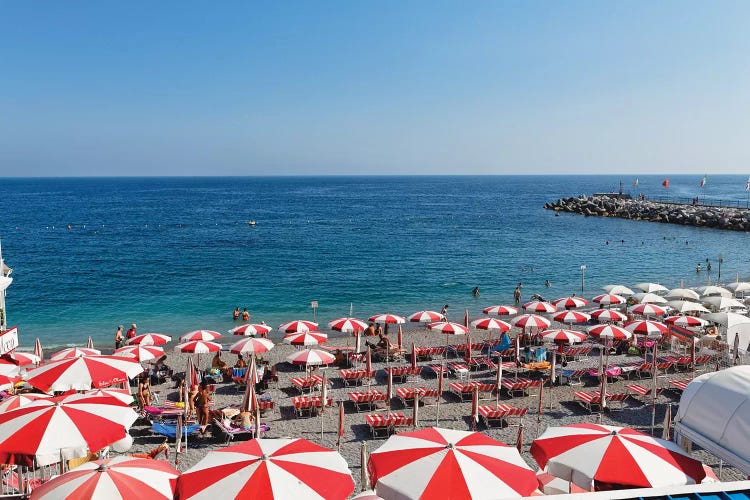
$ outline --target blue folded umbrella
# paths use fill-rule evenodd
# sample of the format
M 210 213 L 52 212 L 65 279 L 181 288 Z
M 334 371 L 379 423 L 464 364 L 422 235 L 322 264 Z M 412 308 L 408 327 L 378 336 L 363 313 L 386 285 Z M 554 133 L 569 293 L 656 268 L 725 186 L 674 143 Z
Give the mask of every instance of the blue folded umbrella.
M 172 438 L 176 438 L 176 434 L 177 426 L 154 422 L 151 426 L 152 431 L 158 434 L 168 437 Z M 196 432 L 200 429 L 200 425 L 194 424 L 195 425 L 182 426 L 182 435 L 191 434 Z

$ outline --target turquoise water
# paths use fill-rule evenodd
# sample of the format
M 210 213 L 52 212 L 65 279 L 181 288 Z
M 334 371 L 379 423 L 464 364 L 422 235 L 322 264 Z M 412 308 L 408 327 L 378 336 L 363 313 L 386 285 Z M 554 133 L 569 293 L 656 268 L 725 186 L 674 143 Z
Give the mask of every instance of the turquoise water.
M 618 189 L 620 179 L 629 191 L 634 178 L 620 176 L 379 177 L 0 179 L 0 196 L 3 206 L 0 222 L 3 256 L 14 272 L 7 299 L 9 324 L 18 324 L 22 345 L 31 346 L 36 336 L 47 346 L 84 342 L 90 334 L 99 345 L 110 345 L 117 324 L 137 323 L 139 332 L 155 331 L 177 334 L 200 328 L 224 331 L 232 327 L 231 310 L 246 306 L 255 320 L 277 325 L 286 320 L 312 317 L 311 300 L 318 300 L 317 319 L 323 322 L 352 312 L 360 318 L 385 311 L 404 314 L 449 303 L 452 319 L 461 318 L 466 307 L 474 317 L 487 305 L 511 302 L 515 284 L 523 281 L 524 299 L 535 292 L 551 298 L 581 292 L 581 264 L 586 264 L 583 296 L 595 296 L 603 284 L 659 281 L 669 286 L 704 284 L 706 273 L 695 274 L 695 264 L 711 259 L 716 280 L 718 255 L 723 254 L 722 282 L 750 274 L 750 255 L 744 250 L 747 234 L 679 226 L 553 213 L 543 209 L 544 202 L 567 196 Z M 712 176 L 704 189 L 698 187 L 700 176 L 672 177 L 669 192 L 660 187 L 663 177 L 640 177 L 638 191 L 650 195 L 701 196 L 746 201 L 745 176 Z M 482 295 L 475 299 L 470 292 L 478 285 Z

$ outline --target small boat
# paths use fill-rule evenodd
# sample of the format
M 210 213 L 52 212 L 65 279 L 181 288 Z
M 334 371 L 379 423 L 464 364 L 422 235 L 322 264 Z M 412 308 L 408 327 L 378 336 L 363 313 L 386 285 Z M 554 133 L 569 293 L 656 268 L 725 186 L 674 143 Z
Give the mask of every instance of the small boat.
M 249 226 L 254 226 L 256 225 L 256 221 L 255 220 L 251 220 L 248 222 Z

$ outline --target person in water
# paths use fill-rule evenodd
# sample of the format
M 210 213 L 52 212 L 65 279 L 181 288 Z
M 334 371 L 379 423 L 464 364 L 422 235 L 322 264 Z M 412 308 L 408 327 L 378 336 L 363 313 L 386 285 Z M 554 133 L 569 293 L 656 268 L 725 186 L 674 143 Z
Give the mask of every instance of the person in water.
M 240 308 L 238 307 L 237 306 L 233 312 L 233 320 L 236 321 L 239 319 L 240 315 Z
M 472 292 L 473 296 L 475 297 L 479 297 L 480 295 L 479 288 L 477 287 L 475 287 Z
M 244 308 L 242 314 L 242 320 L 247 322 L 248 321 L 250 320 L 251 316 L 249 312 L 248 313 L 247 308 Z

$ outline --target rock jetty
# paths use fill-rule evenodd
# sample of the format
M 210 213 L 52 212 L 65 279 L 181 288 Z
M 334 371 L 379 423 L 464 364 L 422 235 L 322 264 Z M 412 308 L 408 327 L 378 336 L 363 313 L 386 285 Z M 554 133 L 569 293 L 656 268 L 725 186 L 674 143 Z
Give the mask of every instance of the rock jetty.
M 626 195 L 617 195 L 595 194 L 597 195 L 566 198 L 544 204 L 545 209 L 581 214 L 587 216 L 613 217 L 664 223 L 687 225 L 737 231 L 750 231 L 750 210 L 740 208 L 718 207 L 697 205 L 675 204 L 651 201 L 644 199 L 633 199 Z

